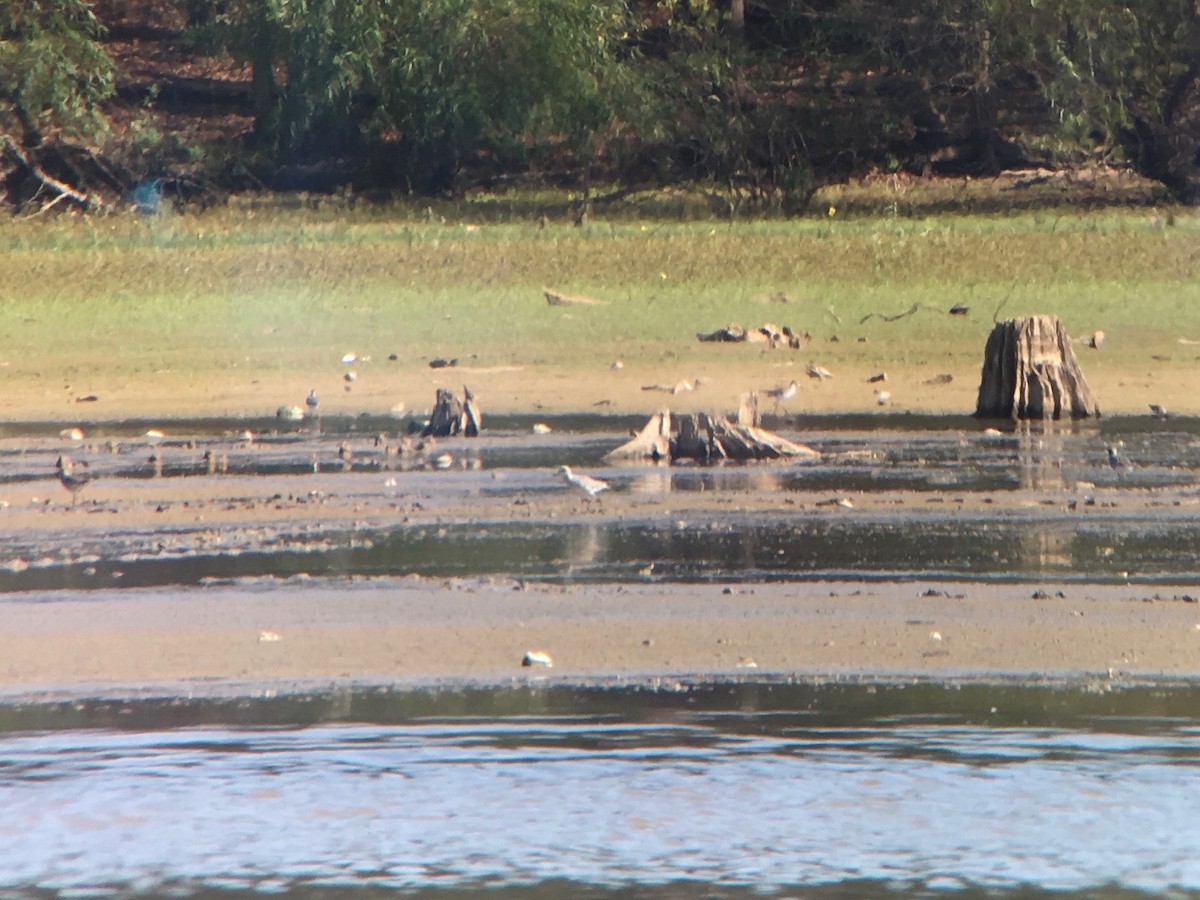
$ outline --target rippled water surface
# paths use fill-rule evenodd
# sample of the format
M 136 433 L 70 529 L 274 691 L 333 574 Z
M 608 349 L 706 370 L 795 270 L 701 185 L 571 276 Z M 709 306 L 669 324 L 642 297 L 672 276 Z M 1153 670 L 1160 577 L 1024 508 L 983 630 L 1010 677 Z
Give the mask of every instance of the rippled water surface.
M 77 896 L 81 893 L 206 896 L 260 891 L 296 896 L 355 896 L 374 888 L 433 895 L 486 890 L 494 897 L 624 894 L 636 887 L 638 896 L 732 896 L 763 891 L 788 896 L 907 896 L 986 889 L 1002 894 L 1200 891 L 1200 721 L 1197 689 L 1130 689 L 1112 694 L 1047 688 L 900 686 L 795 686 L 762 684 L 700 687 L 689 692 L 610 689 L 320 696 L 238 703 L 102 704 L 8 710 L 0 740 L 0 894 Z

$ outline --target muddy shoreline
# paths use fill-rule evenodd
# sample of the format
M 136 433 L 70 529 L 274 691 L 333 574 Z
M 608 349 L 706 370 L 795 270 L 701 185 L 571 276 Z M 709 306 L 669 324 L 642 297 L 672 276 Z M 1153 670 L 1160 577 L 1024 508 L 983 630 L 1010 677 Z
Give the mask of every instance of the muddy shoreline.
M 302 692 L 319 685 L 412 688 L 565 684 L 650 686 L 667 690 L 694 682 L 817 679 L 1063 682 L 1105 689 L 1122 684 L 1195 679 L 1200 610 L 1183 586 L 1072 586 L 1050 595 L 1035 584 L 975 585 L 935 582 L 892 584 L 851 582 L 799 584 L 563 586 L 411 579 L 406 583 L 364 581 L 335 587 L 293 584 L 285 591 L 227 585 L 181 591 L 134 591 L 97 596 L 86 591 L 37 594 L 0 604 L 0 698 L 49 700 L 75 696 L 197 696 Z M 553 658 L 553 668 L 521 666 L 529 650 L 544 650 Z
M 543 438 L 512 432 L 475 441 L 443 442 L 420 455 L 389 457 L 368 434 L 352 432 L 248 440 L 238 432 L 74 439 L 7 434 L 0 443 L 0 698 L 7 703 L 98 697 L 259 695 L 354 687 L 432 690 L 466 686 L 621 685 L 668 689 L 702 683 L 823 679 L 1058 682 L 1100 690 L 1131 683 L 1191 681 L 1200 676 L 1200 593 L 1191 530 L 1200 509 L 1190 419 L 1160 426 L 1131 421 L 1003 434 L 920 423 L 910 431 L 839 430 L 836 422 L 806 434 L 820 450 L 820 462 L 715 468 L 605 467 L 599 457 L 620 435 L 557 429 Z M 51 477 L 54 455 L 66 451 L 88 459 L 100 477 L 73 502 Z M 614 484 L 601 502 L 589 503 L 553 475 L 559 461 L 580 462 Z M 954 578 L 924 570 L 925 534 L 943 533 Z M 1119 439 L 1133 462 L 1114 471 L 1103 448 Z M 529 650 L 546 651 L 554 667 L 520 665 Z M 901 541 L 898 557 L 877 558 L 879 540 Z M 682 567 L 678 553 L 710 553 Z M 229 468 L 206 472 L 214 455 Z M 637 534 L 657 542 L 642 553 Z M 153 457 L 166 472 L 147 471 Z

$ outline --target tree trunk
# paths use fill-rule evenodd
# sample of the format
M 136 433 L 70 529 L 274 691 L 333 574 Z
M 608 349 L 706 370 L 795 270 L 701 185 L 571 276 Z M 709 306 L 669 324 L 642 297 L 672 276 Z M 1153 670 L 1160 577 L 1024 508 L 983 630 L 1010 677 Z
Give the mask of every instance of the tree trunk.
M 729 30 L 733 35 L 740 36 L 744 33 L 745 25 L 745 0 L 731 0 L 730 7 Z
M 997 323 L 987 341 L 976 411 L 978 417 L 1021 419 L 1046 419 L 1098 417 L 1101 413 L 1080 369 L 1064 327 L 1056 316 L 1040 315 Z

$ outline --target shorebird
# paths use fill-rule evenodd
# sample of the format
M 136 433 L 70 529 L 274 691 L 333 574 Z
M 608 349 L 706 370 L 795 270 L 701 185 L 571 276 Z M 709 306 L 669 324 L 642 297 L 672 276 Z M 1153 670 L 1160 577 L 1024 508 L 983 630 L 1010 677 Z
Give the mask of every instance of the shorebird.
M 798 390 L 798 384 L 796 380 L 792 380 L 787 386 L 769 389 L 765 392 L 767 396 L 775 401 L 775 409 L 777 413 L 779 408 L 795 397 Z
M 563 476 L 567 482 L 585 493 L 589 501 L 603 491 L 609 489 L 609 484 L 602 480 L 590 476 L 573 473 L 570 467 L 562 464 L 559 469 L 559 474 Z
M 807 374 L 812 378 L 823 381 L 833 378 L 833 374 L 828 370 L 814 363 L 810 362 L 806 369 Z
M 96 477 L 91 473 L 76 471 L 75 464 L 68 455 L 63 455 L 58 458 L 56 465 L 57 475 L 63 487 L 71 493 L 73 508 L 76 501 L 76 495 Z M 79 465 L 86 466 L 86 462 Z
M 321 421 L 319 409 L 319 399 L 315 388 L 310 391 L 305 401 L 308 412 L 306 415 L 314 420 L 314 428 L 319 435 L 321 429 Z
M 1123 479 L 1128 466 L 1127 462 L 1119 451 L 1124 442 L 1119 442 L 1114 445 L 1110 444 L 1106 446 L 1107 457 L 1109 464 L 1114 470 L 1118 472 L 1119 477 Z

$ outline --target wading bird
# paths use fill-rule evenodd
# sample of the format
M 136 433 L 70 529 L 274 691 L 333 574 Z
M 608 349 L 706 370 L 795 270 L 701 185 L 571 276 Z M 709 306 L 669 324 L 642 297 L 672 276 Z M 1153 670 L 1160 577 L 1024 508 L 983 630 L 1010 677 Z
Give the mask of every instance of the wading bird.
M 1122 456 L 1120 448 L 1124 445 L 1122 441 L 1114 445 L 1106 445 L 1106 449 L 1109 465 L 1118 473 L 1118 477 L 1123 480 L 1128 466 L 1126 459 Z
M 74 463 L 69 456 L 63 455 L 58 458 L 56 465 L 57 475 L 63 487 L 71 493 L 73 507 L 75 504 L 77 494 L 96 477 L 92 473 L 77 471 Z M 86 462 L 79 464 L 86 467 Z
M 787 386 L 770 389 L 766 390 L 766 396 L 775 401 L 775 411 L 778 412 L 780 407 L 795 397 L 798 390 L 798 384 L 796 380 L 792 380 Z
M 585 493 L 589 501 L 603 491 L 609 489 L 609 484 L 602 480 L 586 475 L 572 473 L 570 466 L 563 465 L 558 470 L 560 475 L 569 483 Z

